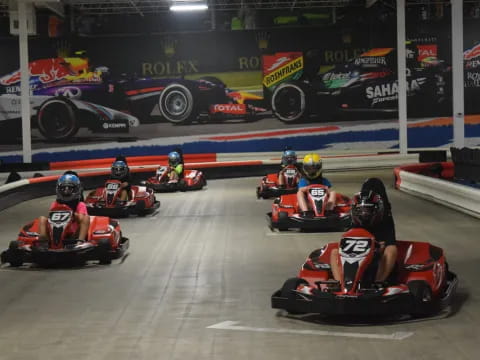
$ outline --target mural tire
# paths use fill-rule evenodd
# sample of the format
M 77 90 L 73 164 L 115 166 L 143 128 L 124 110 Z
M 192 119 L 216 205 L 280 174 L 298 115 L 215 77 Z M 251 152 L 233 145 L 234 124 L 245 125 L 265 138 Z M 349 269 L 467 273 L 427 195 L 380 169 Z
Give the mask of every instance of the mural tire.
M 76 115 L 75 106 L 67 99 L 59 98 L 55 98 L 46 101 L 39 108 L 37 116 L 37 125 L 40 132 L 45 138 L 51 141 L 63 141 L 72 138 L 79 131 L 79 123 Z
M 197 102 L 195 99 L 195 90 L 185 84 L 177 83 L 172 83 L 163 90 L 159 98 L 159 106 L 162 116 L 168 121 L 175 124 L 186 124 L 194 120 L 198 117 Z
M 285 123 L 294 123 L 303 119 L 307 116 L 307 92 L 305 87 L 302 83 L 288 82 L 279 85 L 274 91 L 271 97 L 271 106 L 272 112 L 276 118 Z

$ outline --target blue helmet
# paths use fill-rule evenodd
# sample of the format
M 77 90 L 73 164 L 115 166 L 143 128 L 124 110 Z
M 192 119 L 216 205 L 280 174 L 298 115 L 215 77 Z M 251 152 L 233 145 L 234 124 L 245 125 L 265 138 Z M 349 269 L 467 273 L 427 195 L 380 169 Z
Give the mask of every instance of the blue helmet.
M 180 164 L 181 162 L 181 157 L 179 153 L 175 151 L 168 153 L 168 161 L 169 165 L 174 167 Z
M 81 196 L 81 186 L 80 179 L 75 175 L 71 174 L 67 174 L 61 176 L 57 181 L 56 189 L 57 201 L 63 202 L 67 202 L 77 200 L 79 200 Z
M 282 165 L 286 166 L 287 165 L 292 165 L 297 163 L 297 156 L 294 150 L 285 150 L 282 156 Z
M 127 164 L 123 161 L 115 161 L 112 165 L 111 169 L 111 173 L 113 178 L 120 179 L 124 177 L 128 174 L 128 168 Z

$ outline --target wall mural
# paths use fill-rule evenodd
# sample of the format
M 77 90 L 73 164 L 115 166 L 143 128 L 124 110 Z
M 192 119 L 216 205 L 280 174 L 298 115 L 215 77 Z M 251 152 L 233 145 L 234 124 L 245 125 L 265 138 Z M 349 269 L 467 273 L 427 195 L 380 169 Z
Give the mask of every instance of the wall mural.
M 176 146 L 182 146 L 187 153 L 281 151 L 287 144 L 297 149 L 361 150 L 398 148 L 398 130 L 397 109 L 398 91 L 394 29 L 386 29 L 377 35 L 361 30 L 348 35 L 333 28 L 197 33 L 123 37 L 83 37 L 58 40 L 35 38 L 30 41 L 30 81 L 32 114 L 34 161 L 68 160 L 115 156 L 120 153 L 131 156 L 164 154 Z M 444 27 L 409 35 L 407 44 L 409 135 L 409 147 L 431 147 L 448 146 L 452 141 L 451 110 L 451 89 L 450 44 Z M 0 156 L 5 162 L 21 161 L 19 81 L 17 39 L 0 39 L 1 54 L 7 54 L 0 59 Z M 480 45 L 472 32 L 466 32 L 465 74 L 466 120 L 467 145 L 473 146 L 479 143 L 480 102 L 476 101 L 480 90 Z

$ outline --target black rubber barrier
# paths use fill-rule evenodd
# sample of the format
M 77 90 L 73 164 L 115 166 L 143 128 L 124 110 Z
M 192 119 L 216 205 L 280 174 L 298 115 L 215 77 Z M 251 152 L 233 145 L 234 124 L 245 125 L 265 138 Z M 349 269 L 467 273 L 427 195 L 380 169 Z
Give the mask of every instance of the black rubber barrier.
M 15 205 L 21 202 L 33 199 L 40 197 L 54 195 L 55 191 L 56 180 L 28 184 L 0 193 L 0 211 L 7 208 Z M 260 164 L 250 165 L 212 167 L 196 167 L 196 169 L 203 172 L 207 180 L 213 179 L 228 178 L 257 176 L 261 177 L 268 173 L 277 172 L 280 168 L 279 164 L 270 164 L 266 165 Z M 89 190 L 103 186 L 109 174 L 87 176 L 87 174 L 81 176 L 82 183 L 84 190 Z M 147 179 L 156 173 L 153 171 L 146 171 L 142 172 L 132 172 L 133 183 L 138 184 L 142 181 Z M 255 192 L 253 188 L 252 194 Z
M 461 149 L 452 147 L 450 149 L 454 166 L 454 178 L 457 180 L 474 183 L 480 182 L 480 149 L 462 148 Z

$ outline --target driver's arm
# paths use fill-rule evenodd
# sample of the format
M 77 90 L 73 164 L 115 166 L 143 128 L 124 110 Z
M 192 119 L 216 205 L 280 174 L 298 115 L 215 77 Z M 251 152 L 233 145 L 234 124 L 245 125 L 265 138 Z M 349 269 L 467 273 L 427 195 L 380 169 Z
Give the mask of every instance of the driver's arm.
M 87 239 L 88 231 L 90 223 L 90 219 L 89 215 L 80 213 L 76 213 L 75 216 L 77 223 L 78 221 L 79 227 L 79 232 L 78 239 L 81 240 L 85 240 Z

